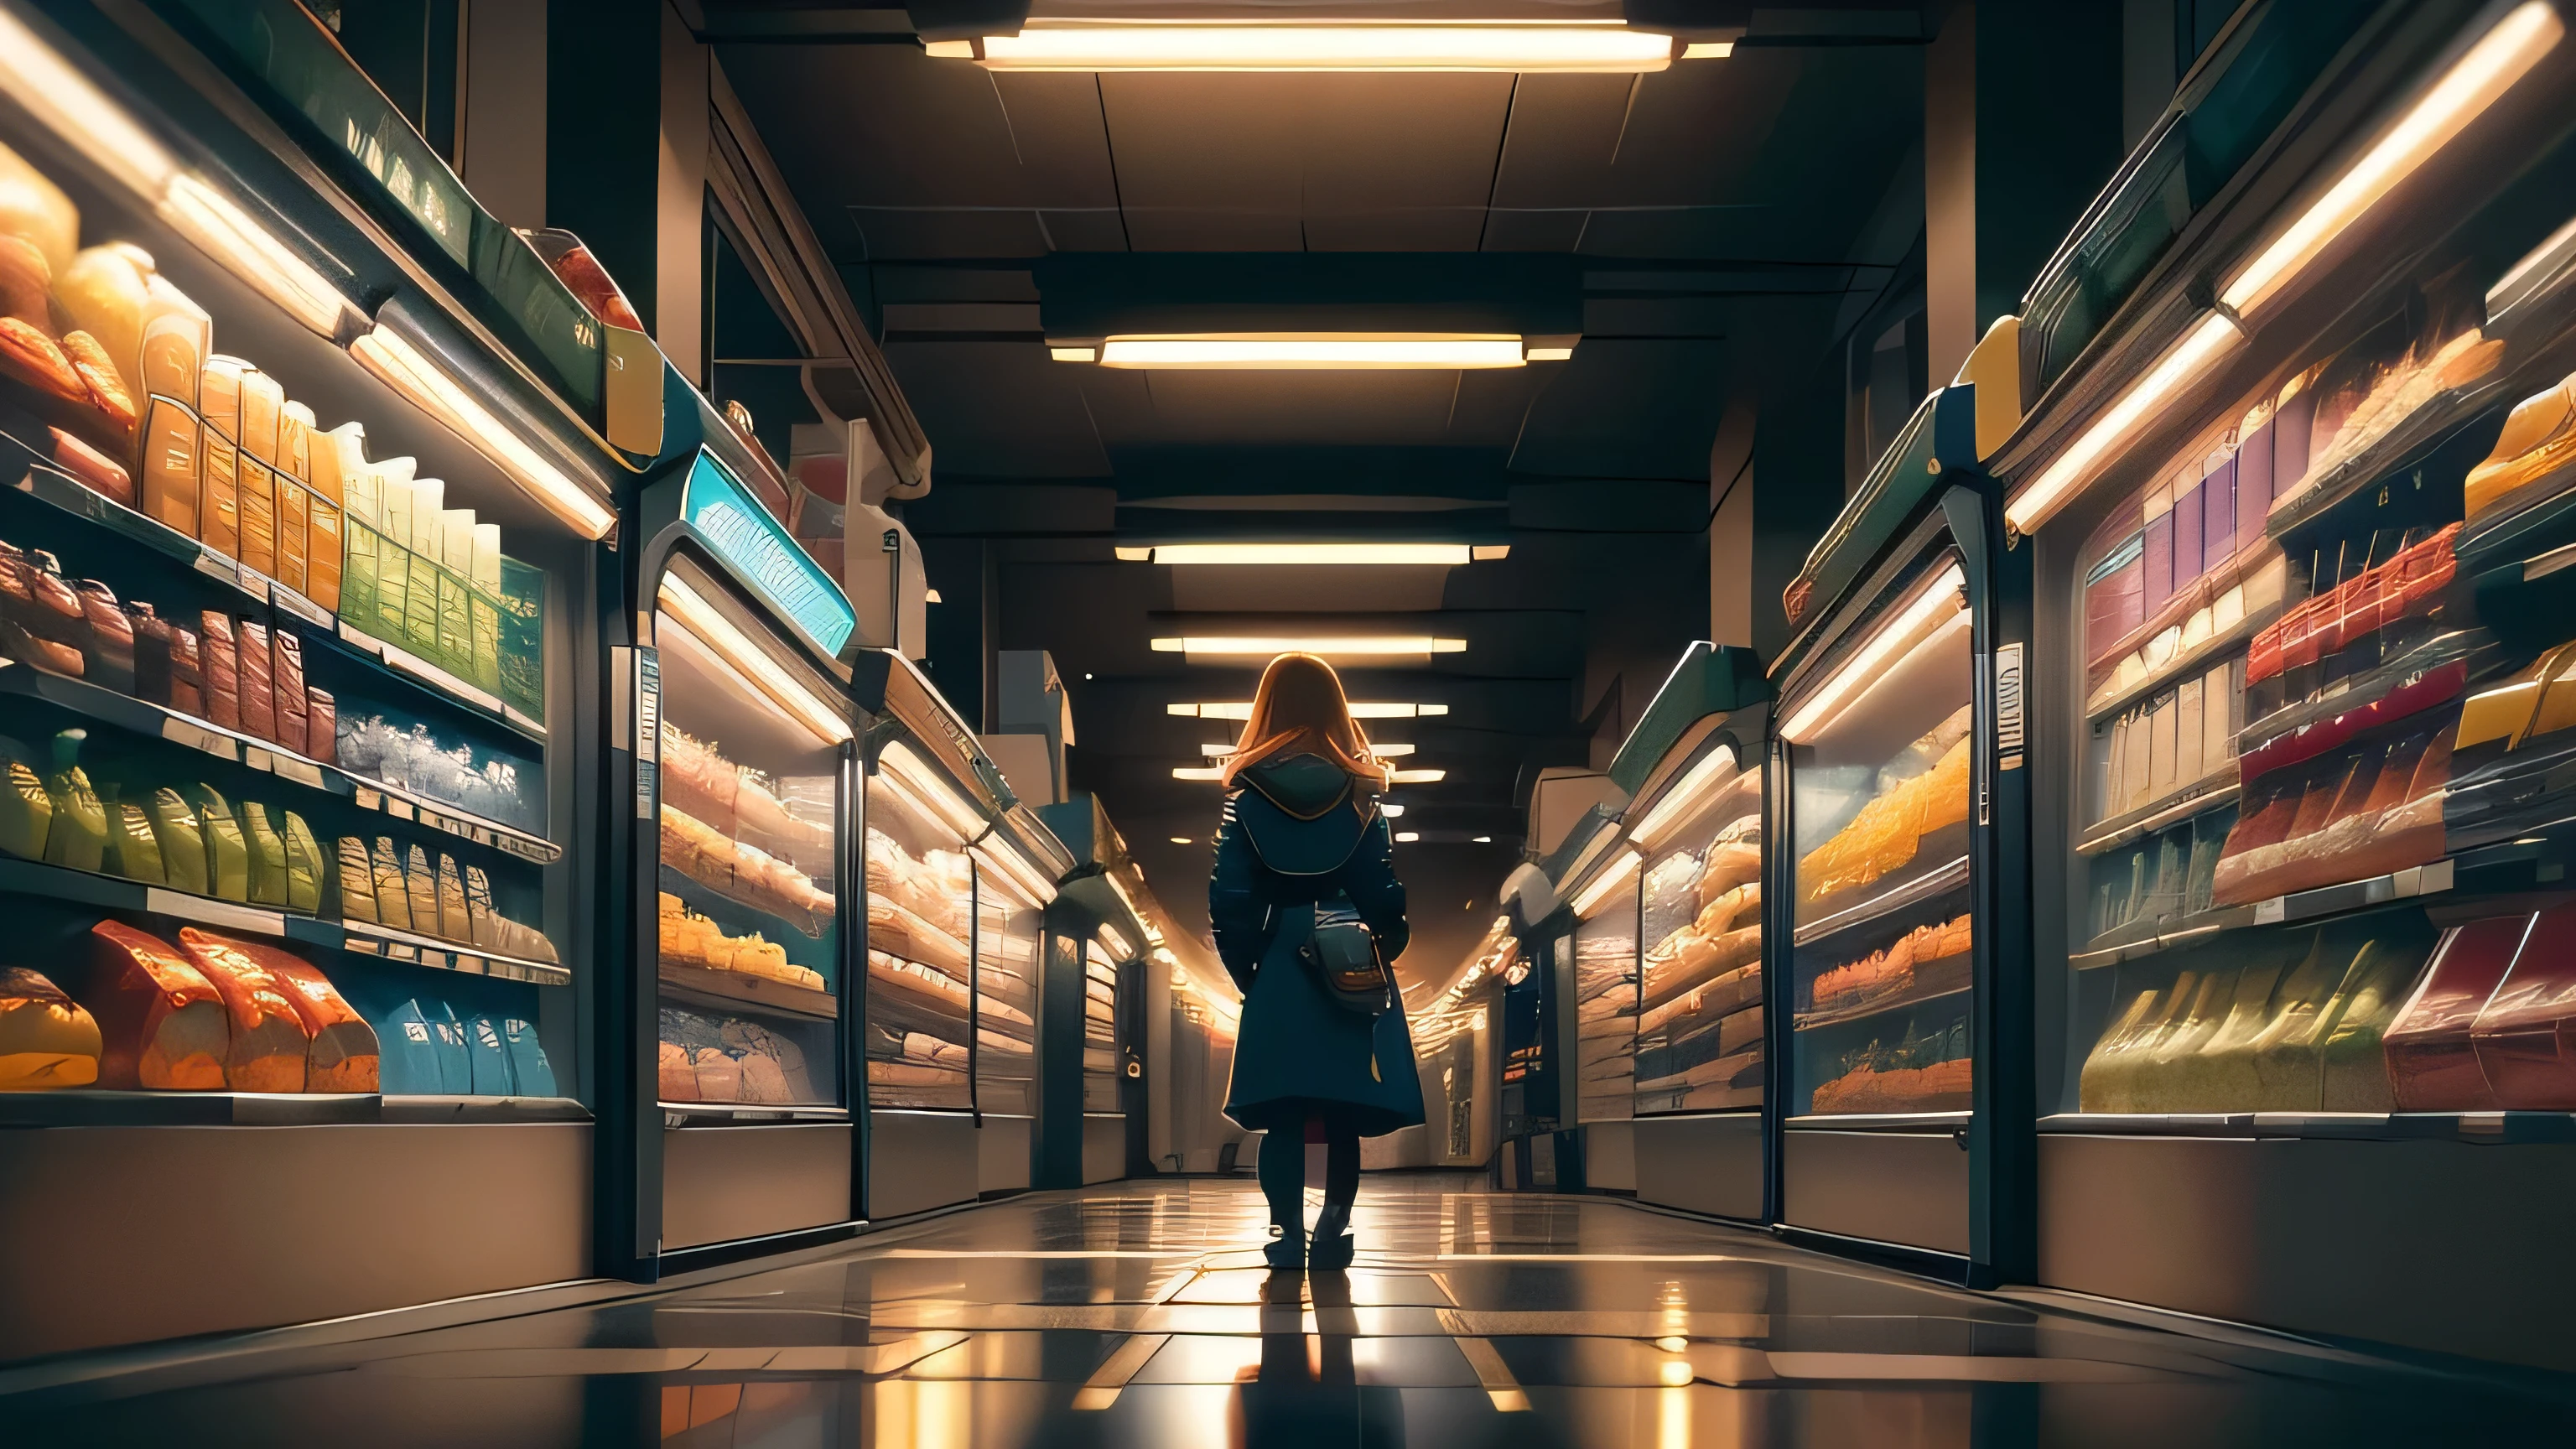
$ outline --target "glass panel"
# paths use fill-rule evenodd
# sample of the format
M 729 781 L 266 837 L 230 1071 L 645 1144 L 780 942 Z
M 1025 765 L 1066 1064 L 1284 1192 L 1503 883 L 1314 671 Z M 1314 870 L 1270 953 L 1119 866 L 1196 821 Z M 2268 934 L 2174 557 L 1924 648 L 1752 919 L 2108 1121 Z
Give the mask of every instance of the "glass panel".
M 1610 867 L 1623 878 L 1576 924 L 1574 978 L 1578 1040 L 1578 1100 L 1580 1121 L 1617 1120 L 1631 1116 L 1636 1089 L 1638 984 L 1638 896 L 1633 855 L 1625 854 Z
M 1651 942 L 1644 960 L 1638 1023 L 1636 1111 L 1642 1113 L 1760 1106 L 1762 1101 L 1764 1049 L 1761 903 L 1763 767 L 1741 768 L 1744 756 L 1760 748 L 1723 739 L 1675 782 L 1640 821 L 1655 823 L 1667 800 L 1681 813 L 1655 835 L 1642 874 L 1641 939 Z
M 1119 1086 L 1118 968 L 1106 949 L 1096 941 L 1084 943 L 1084 978 L 1083 1100 L 1085 1112 L 1114 1113 L 1121 1109 Z
M 1034 1114 L 1034 1041 L 1044 910 L 1021 896 L 998 870 L 978 869 L 976 873 L 975 992 L 977 1047 L 975 1062 L 976 1103 L 983 1112 L 1007 1115 Z
M 1970 786 L 1971 631 L 1959 556 L 1946 548 L 1919 566 L 1831 673 L 1786 706 L 1783 734 L 1792 742 L 1795 1050 L 1791 1115 L 1966 1110 L 1970 1104 L 1968 826 Z
M 867 779 L 868 1023 L 865 1047 L 871 1105 L 910 1108 L 967 1109 L 974 1105 L 970 1063 L 975 980 L 976 880 L 960 825 L 947 818 L 961 803 L 935 793 L 946 788 L 908 745 L 888 744 L 878 771 Z
M 662 687 L 659 907 L 660 1095 L 664 1101 L 752 1105 L 837 1104 L 841 1099 L 836 1053 L 841 923 L 837 920 L 838 794 L 844 767 L 839 742 L 814 733 L 752 684 L 731 651 L 748 645 L 710 623 L 693 630 L 676 614 L 667 585 L 655 631 Z M 722 593 L 710 578 L 681 563 L 690 597 L 704 601 Z M 704 619 L 702 602 L 688 607 L 691 619 Z

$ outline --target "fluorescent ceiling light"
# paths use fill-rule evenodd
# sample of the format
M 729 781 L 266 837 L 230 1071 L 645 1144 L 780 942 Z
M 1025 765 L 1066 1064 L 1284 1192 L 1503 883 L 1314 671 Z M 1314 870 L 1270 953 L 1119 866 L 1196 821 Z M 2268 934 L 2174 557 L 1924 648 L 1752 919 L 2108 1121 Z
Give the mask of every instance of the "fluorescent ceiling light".
M 1379 807 L 1380 813 L 1390 819 L 1401 818 L 1405 813 L 1407 807 L 1401 804 L 1381 803 Z
M 1188 781 L 1217 781 L 1222 779 L 1222 768 L 1214 766 L 1204 767 L 1174 767 L 1171 773 L 1174 779 Z
M 1029 25 L 1015 35 L 986 36 L 968 51 L 987 69 L 1073 71 L 1335 71 L 1352 70 L 1640 73 L 1666 70 L 1675 50 L 1672 36 L 1607 24 L 1195 24 L 1098 22 Z M 958 57 L 957 42 L 933 42 L 932 55 Z
M 2509 13 L 2473 45 L 2396 124 L 2379 137 L 2307 210 L 2225 286 L 2219 300 L 2241 316 L 2273 298 L 2334 240 L 2483 113 L 2560 41 L 2565 27 L 2547 0 L 2529 0 Z
M 1387 759 L 1409 757 L 1416 751 L 1416 745 L 1412 743 L 1396 743 L 1371 741 L 1370 752 L 1380 758 Z M 1234 743 L 1208 742 L 1201 745 L 1201 751 L 1204 757 L 1219 759 L 1230 757 L 1238 749 Z
M 1060 346 L 1049 348 L 1051 360 L 1064 363 L 1092 363 L 1098 361 L 1098 349 L 1087 346 Z
M 1271 655 L 1299 652 L 1327 657 L 1396 656 L 1464 652 L 1467 642 L 1460 639 L 1398 635 L 1390 636 L 1191 636 L 1154 638 L 1150 645 L 1156 652 L 1180 652 L 1192 655 Z
M 1612 892 L 1635 875 L 1643 857 L 1634 848 L 1623 848 L 1619 855 L 1573 899 L 1572 908 L 1578 918 L 1588 917 Z
M 1628 833 L 1638 844 L 1651 847 L 1667 829 L 1696 812 L 1717 788 L 1732 781 L 1740 772 L 1733 750 L 1720 745 L 1694 763 L 1686 773 L 1666 791 Z
M 1180 836 L 1167 837 L 1171 843 L 1182 845 L 1189 845 L 1194 843 L 1192 837 Z
M 1100 350 L 1099 365 L 1112 368 L 1242 370 L 1440 370 L 1514 368 L 1523 365 L 1522 340 L 1516 335 L 1278 333 L 1108 337 Z
M 1472 843 L 1492 843 L 1493 838 L 1489 835 L 1480 835 L 1472 838 Z
M 1119 548 L 1121 559 L 1173 565 L 1464 565 L 1485 553 L 1468 544 L 1414 543 L 1200 543 L 1156 545 L 1145 549 Z
M 2006 506 L 2006 521 L 2020 533 L 2029 534 L 2066 502 L 2091 478 L 2104 458 L 2135 435 L 2244 340 L 2243 332 L 2224 315 L 2209 313 L 2157 361 L 2145 375 L 2048 464 L 2035 481 Z
M 1392 772 L 1392 784 L 1420 784 L 1437 783 L 1445 779 L 1445 770 L 1437 768 L 1423 768 L 1398 770 Z
M 379 328 L 355 339 L 348 346 L 352 355 L 393 389 L 447 425 L 553 513 L 593 542 L 605 536 L 615 524 L 615 515 L 598 498 L 548 461 L 491 413 L 459 383 L 397 335 Z
M 1868 683 L 1880 677 L 1883 667 L 1898 648 L 1917 642 L 1918 632 L 1948 610 L 1950 624 L 1967 622 L 1963 569 L 1955 561 L 1936 573 L 1902 609 L 1875 630 L 1864 645 L 1781 726 L 1782 736 L 1794 742 L 1804 742 L 1811 732 Z M 1647 834 L 1642 826 L 1636 834 L 1643 840 Z
M 1731 57 L 1734 45 L 1731 41 L 1691 42 L 1684 45 L 1681 59 L 1714 59 Z
M 1371 701 L 1352 701 L 1348 707 L 1354 719 L 1378 719 L 1446 716 L 1450 706 L 1441 704 Z M 1251 706 L 1249 701 L 1176 703 L 1167 705 L 1167 713 L 1173 716 L 1246 721 L 1249 717 Z
M 678 575 L 666 574 L 657 588 L 658 608 L 687 635 L 737 671 L 757 694 L 765 695 L 826 741 L 834 744 L 855 738 L 845 707 L 815 694 Z
M 1418 831 L 1401 831 L 1395 833 L 1393 838 L 1398 843 L 1416 843 L 1421 839 Z
M 1529 362 L 1550 362 L 1570 360 L 1574 348 L 1565 346 L 1547 347 L 1534 346 L 1526 349 L 1525 360 Z

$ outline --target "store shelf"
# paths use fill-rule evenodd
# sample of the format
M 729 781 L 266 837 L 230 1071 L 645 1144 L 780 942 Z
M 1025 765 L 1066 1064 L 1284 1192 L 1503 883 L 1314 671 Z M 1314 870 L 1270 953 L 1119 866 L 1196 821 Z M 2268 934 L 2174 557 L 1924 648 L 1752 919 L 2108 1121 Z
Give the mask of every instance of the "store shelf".
M 31 896 L 104 910 L 158 915 L 194 925 L 279 937 L 304 937 L 306 928 L 327 929 L 336 939 L 337 925 L 290 913 L 280 908 L 204 897 L 106 874 L 22 859 L 0 858 L 0 893 Z
M 296 920 L 290 925 L 289 936 L 305 940 L 307 933 L 294 927 L 310 925 L 315 944 L 334 945 L 352 954 L 466 974 L 552 986 L 570 985 L 573 973 L 560 964 L 513 957 L 446 940 L 361 922 L 338 923 Z M 338 940 L 323 939 L 328 934 L 337 934 Z
M 2374 705 L 2413 682 L 2447 665 L 2460 665 L 2468 678 L 2475 678 L 2503 657 L 2504 651 L 2485 630 L 2474 626 L 2444 632 L 2361 674 L 2349 676 L 2334 694 L 2285 706 L 2258 719 L 2249 719 L 2238 735 L 2237 752 L 2240 760 L 2299 730 Z M 2357 728 L 2372 728 L 2406 716 L 2372 719 Z M 2431 708 L 2447 699 L 2425 701 L 2421 708 Z
M 756 1104 L 693 1103 L 664 1101 L 657 1104 L 666 1127 L 721 1126 L 748 1123 L 785 1122 L 846 1122 L 851 1118 L 847 1108 L 818 1104 Z
M 2099 822 L 2074 848 L 2079 857 L 2097 856 L 2145 837 L 2177 823 L 2235 802 L 2241 795 L 2241 781 L 2238 763 L 2232 757 L 2221 767 L 2165 797 Z
M 2310 482 L 2302 480 L 2287 501 L 2276 500 L 2266 523 L 2266 535 L 2282 541 L 2314 524 L 2374 484 L 2431 460 L 2431 455 L 2462 441 L 2475 445 L 2461 450 L 2468 455 L 2459 465 L 2462 472 L 2485 455 L 2494 440 L 2491 433 L 2481 438 L 2463 438 L 2492 406 L 2513 396 L 2514 370 L 2499 366 L 2482 378 L 2428 399 L 2379 441 Z
M 381 1098 L 380 1120 L 390 1123 L 444 1124 L 449 1123 L 499 1123 L 588 1122 L 593 1116 L 578 1100 L 562 1097 L 437 1095 L 394 1095 Z
M 462 811 L 438 801 L 289 751 L 274 743 L 123 694 L 85 680 L 52 674 L 0 657 L 0 693 L 38 699 L 87 719 L 137 736 L 160 739 L 330 795 L 350 804 L 500 851 L 539 865 L 559 860 L 563 850 L 542 837 Z
M 312 600 L 191 537 L 88 488 L 62 472 L 38 462 L 29 462 L 23 475 L 12 486 L 66 514 L 114 533 L 120 541 L 136 544 L 237 592 L 245 601 L 266 608 L 277 608 L 325 628 L 333 626 L 333 615 Z M 31 459 L 43 456 L 24 440 L 11 435 L 10 440 Z
M 1793 1130 L 1914 1131 L 1947 1133 L 1966 1128 L 1971 1123 L 1974 1113 L 1964 1110 L 1913 1113 L 1836 1114 L 1812 1114 L 1787 1117 L 1782 1125 Z
M 868 948 L 938 969 L 963 982 L 971 971 L 969 950 L 964 942 L 905 907 L 880 897 L 869 901 Z M 886 924 L 899 939 L 887 940 Z
M 2258 925 L 2293 923 L 2356 913 L 2392 903 L 2453 890 L 2461 858 L 2448 859 L 2358 881 L 2330 885 L 2244 904 L 2213 908 L 2141 927 L 2134 925 L 2102 934 L 2084 951 L 2068 956 L 2070 969 L 2088 970 L 2134 961 L 2169 950 L 2199 944 L 2224 931 Z M 2138 940 L 2116 939 L 2137 932 Z
M 1794 1018 L 1793 1029 L 1800 1032 L 1826 1029 L 1905 1011 L 1933 1002 L 1966 995 L 1973 987 L 1973 981 L 1965 978 L 1971 974 L 1973 953 L 1963 953 L 1938 963 L 1946 968 L 1930 982 L 1900 997 L 1843 1008 L 1825 1013 L 1804 1013 Z
M 343 1093 L 288 1093 L 133 1091 L 77 1088 L 60 1090 L 0 1092 L 0 1127 L 301 1126 L 394 1123 L 589 1121 L 591 1115 L 577 1100 L 555 1097 L 414 1096 Z
M 2042 1133 L 2171 1137 L 2401 1141 L 2445 1140 L 2484 1144 L 2576 1142 L 2576 1113 L 2535 1111 L 2490 1111 L 2446 1113 L 2335 1113 L 2275 1112 L 2158 1114 L 2064 1113 L 2040 1117 L 2037 1126 Z
M 1969 882 L 1970 860 L 1964 853 L 1956 858 L 1901 883 L 1876 896 L 1841 909 L 1795 929 L 1792 944 L 1800 948 L 1839 933 L 1965 888 Z
M 833 993 L 742 973 L 667 962 L 659 965 L 659 976 L 665 995 L 693 1003 L 725 1009 L 751 1008 L 762 1011 L 825 1020 L 838 1019 L 839 998 Z
M 340 621 L 328 636 L 343 651 L 407 679 L 411 683 L 541 744 L 547 739 L 546 726 L 503 702 L 500 698 L 403 649 Z
M 810 940 L 820 939 L 822 932 L 807 929 L 803 924 L 766 906 L 709 885 L 687 874 L 666 861 L 659 865 L 659 887 L 661 891 L 676 896 L 689 908 L 703 915 L 714 915 L 720 911 L 729 916 L 749 915 Z

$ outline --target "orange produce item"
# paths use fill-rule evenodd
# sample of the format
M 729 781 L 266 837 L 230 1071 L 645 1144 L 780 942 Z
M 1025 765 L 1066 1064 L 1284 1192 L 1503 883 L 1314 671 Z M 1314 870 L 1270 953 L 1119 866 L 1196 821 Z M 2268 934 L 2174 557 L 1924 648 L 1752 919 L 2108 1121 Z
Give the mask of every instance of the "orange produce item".
M 98 1081 L 103 1088 L 167 1090 L 222 1090 L 230 1035 L 224 1001 L 214 985 L 194 966 L 164 942 L 117 922 L 104 920 L 93 928 L 93 965 L 88 989 L 80 1001 L 99 1023 L 103 1041 Z
M 193 959 L 213 950 L 234 953 L 268 972 L 298 1015 L 311 1041 L 306 1061 L 305 1091 L 371 1093 L 379 1091 L 380 1047 L 374 1030 L 348 1003 L 320 970 L 300 957 L 276 948 L 190 928 L 181 931 L 181 943 Z
M 191 928 L 183 928 L 179 939 L 184 953 L 222 996 L 230 1019 L 231 1034 L 225 1074 L 227 1085 L 237 1091 L 296 1093 L 306 1090 L 306 1061 L 311 1045 L 310 1032 L 278 979 L 234 942 Z

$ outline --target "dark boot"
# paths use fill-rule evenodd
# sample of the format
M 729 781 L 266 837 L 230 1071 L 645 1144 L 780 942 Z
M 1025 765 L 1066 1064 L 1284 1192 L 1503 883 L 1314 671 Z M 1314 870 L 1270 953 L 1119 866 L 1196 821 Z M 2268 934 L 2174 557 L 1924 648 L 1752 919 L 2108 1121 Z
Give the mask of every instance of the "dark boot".
M 1295 1269 L 1305 1267 L 1308 1251 L 1308 1237 L 1301 1229 L 1292 1229 L 1274 1225 L 1274 1236 L 1264 1249 L 1265 1263 L 1274 1268 Z
M 1328 1202 L 1320 1211 L 1308 1251 L 1307 1266 L 1318 1271 L 1338 1271 L 1349 1267 L 1355 1252 L 1355 1240 L 1347 1230 L 1351 1209 L 1349 1204 Z

